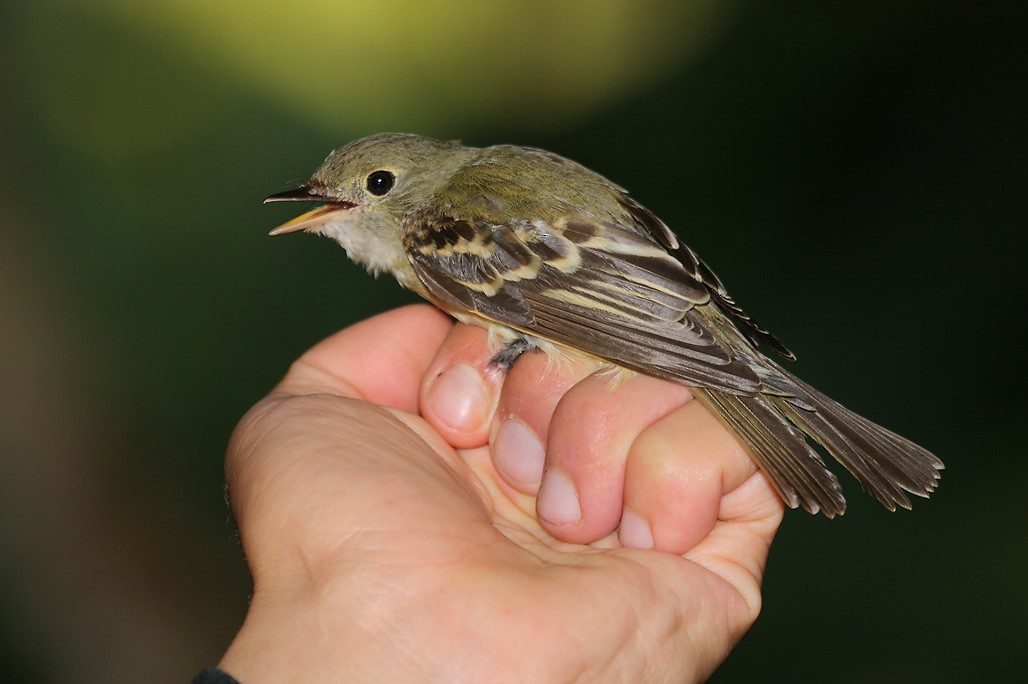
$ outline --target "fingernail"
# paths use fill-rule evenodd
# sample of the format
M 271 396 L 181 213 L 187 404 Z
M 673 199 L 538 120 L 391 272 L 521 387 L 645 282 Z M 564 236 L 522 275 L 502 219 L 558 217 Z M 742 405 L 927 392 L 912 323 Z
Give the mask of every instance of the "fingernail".
M 469 365 L 461 363 L 451 367 L 433 381 L 429 389 L 428 396 L 433 411 L 438 418 L 454 429 L 465 431 L 474 431 L 482 428 L 488 416 L 489 393 L 479 372 Z
M 533 492 L 538 489 L 542 475 L 545 456 L 545 449 L 537 437 L 526 425 L 515 419 L 507 419 L 499 429 L 493 445 L 495 464 L 498 470 L 507 481 L 526 491 Z
M 539 494 L 537 510 L 539 516 L 551 523 L 558 524 L 565 524 L 577 522 L 581 517 L 581 511 L 577 494 L 572 484 L 561 474 L 555 470 L 549 470 L 543 476 Z
M 625 547 L 641 549 L 652 549 L 654 545 L 651 529 L 646 520 L 641 516 L 629 509 L 624 509 L 618 533 L 620 543 Z

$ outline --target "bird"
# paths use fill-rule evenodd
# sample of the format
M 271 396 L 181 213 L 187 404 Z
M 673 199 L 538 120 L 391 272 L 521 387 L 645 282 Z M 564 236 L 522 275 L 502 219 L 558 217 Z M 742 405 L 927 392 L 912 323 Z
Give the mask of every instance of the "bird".
M 635 372 L 683 384 L 738 438 L 788 506 L 832 518 L 845 512 L 846 502 L 839 481 L 811 442 L 819 444 L 889 510 L 911 507 L 910 495 L 927 497 L 936 489 L 944 463 L 929 451 L 841 405 L 786 370 L 770 354 L 792 361 L 796 356 L 736 303 L 715 273 L 667 225 L 620 186 L 570 159 L 541 149 L 510 145 L 476 147 L 404 133 L 385 133 L 361 138 L 333 151 L 302 186 L 266 197 L 265 202 L 304 201 L 321 205 L 273 229 L 272 235 L 304 231 L 331 237 L 372 274 L 386 273 L 460 322 L 483 326 L 503 345 L 491 362 L 507 371 L 522 353 L 537 348 L 554 357 L 571 349 L 626 373 Z

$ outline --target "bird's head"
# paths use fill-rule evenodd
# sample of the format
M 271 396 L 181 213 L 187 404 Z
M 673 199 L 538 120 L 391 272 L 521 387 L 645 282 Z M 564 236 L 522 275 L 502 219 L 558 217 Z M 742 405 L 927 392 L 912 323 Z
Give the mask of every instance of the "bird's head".
M 278 235 L 300 231 L 319 233 L 333 238 L 345 248 L 352 259 L 374 271 L 391 270 L 402 255 L 400 243 L 403 216 L 431 196 L 472 150 L 454 142 L 445 142 L 408 134 L 387 133 L 363 138 L 333 151 L 307 182 L 298 188 L 266 197 L 265 202 L 290 201 L 318 202 L 323 204 L 275 228 L 270 235 Z

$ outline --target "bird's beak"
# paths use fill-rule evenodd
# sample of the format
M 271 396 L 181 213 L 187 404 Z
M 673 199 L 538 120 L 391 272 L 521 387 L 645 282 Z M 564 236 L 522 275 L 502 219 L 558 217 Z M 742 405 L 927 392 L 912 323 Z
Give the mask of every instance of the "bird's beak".
M 304 201 L 325 202 L 326 204 L 306 213 L 300 215 L 270 231 L 269 235 L 274 236 L 305 230 L 310 230 L 326 223 L 339 213 L 357 207 L 355 203 L 330 197 L 309 186 L 301 186 L 295 189 L 271 195 L 264 199 L 264 203 L 286 201 Z

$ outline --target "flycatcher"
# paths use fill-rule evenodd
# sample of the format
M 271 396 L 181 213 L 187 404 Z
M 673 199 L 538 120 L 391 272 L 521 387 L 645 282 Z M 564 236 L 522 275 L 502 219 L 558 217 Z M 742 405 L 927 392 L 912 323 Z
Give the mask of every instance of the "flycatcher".
M 911 507 L 907 493 L 926 497 L 935 489 L 943 463 L 930 452 L 849 410 L 789 373 L 761 352 L 761 346 L 791 360 L 794 354 L 736 305 L 715 273 L 655 215 L 632 199 L 624 189 L 573 161 L 543 150 L 505 145 L 477 148 L 405 134 L 383 134 L 360 139 L 332 152 L 304 186 L 268 197 L 265 201 L 316 201 L 323 205 L 274 229 L 272 236 L 302 230 L 330 236 L 371 273 L 390 272 L 398 281 L 462 322 L 484 326 L 507 344 L 493 361 L 507 369 L 527 349 L 538 348 L 551 354 L 568 347 L 624 369 L 684 384 L 738 436 L 789 506 L 832 517 L 846 510 L 839 482 L 806 438 L 819 443 L 889 510 Z

